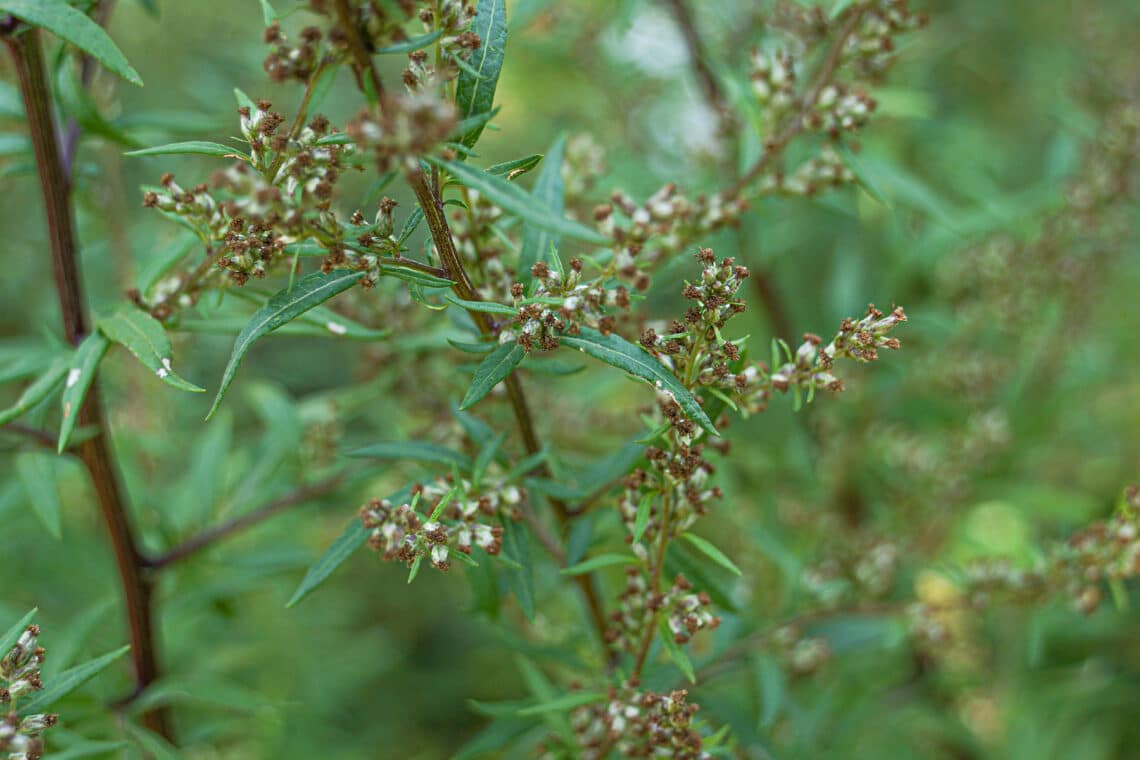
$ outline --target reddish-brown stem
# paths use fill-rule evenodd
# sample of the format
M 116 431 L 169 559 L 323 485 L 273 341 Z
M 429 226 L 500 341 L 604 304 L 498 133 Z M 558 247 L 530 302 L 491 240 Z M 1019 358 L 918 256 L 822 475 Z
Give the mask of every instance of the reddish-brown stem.
M 714 73 L 709 65 L 704 46 L 689 8 L 683 0 L 664 0 L 664 4 L 668 6 L 684 39 L 693 72 L 704 97 L 715 110 L 723 128 L 730 129 L 734 122 L 734 115 Z
M 158 569 L 182 560 L 212 545 L 218 541 L 262 522 L 271 517 L 292 507 L 306 503 L 312 499 L 335 490 L 343 480 L 344 474 L 338 473 L 330 477 L 315 483 L 301 486 L 291 492 L 273 500 L 258 508 L 208 528 L 159 556 L 145 559 L 144 564 L 151 568 Z
M 365 88 L 365 76 L 372 87 L 378 102 L 384 103 L 384 93 L 382 81 L 371 59 L 371 49 L 369 44 L 364 38 L 359 27 L 356 22 L 353 11 L 347 0 L 335 0 L 335 7 L 339 23 L 345 35 L 354 59 L 353 70 L 359 87 L 363 92 Z
M 69 343 L 77 346 L 87 332 L 70 197 L 70 183 L 62 161 L 38 31 L 27 27 L 5 35 L 4 40 L 12 57 L 25 110 L 44 201 L 54 273 L 65 335 Z M 140 693 L 159 676 L 151 602 L 151 581 L 144 575 L 142 556 L 131 525 L 108 438 L 108 430 L 96 386 L 91 387 L 79 412 L 78 424 L 94 428 L 97 433 L 74 448 L 88 472 L 114 552 L 126 610 L 135 675 L 135 693 Z M 141 714 L 144 725 L 170 741 L 173 737 L 165 709 L 152 708 Z

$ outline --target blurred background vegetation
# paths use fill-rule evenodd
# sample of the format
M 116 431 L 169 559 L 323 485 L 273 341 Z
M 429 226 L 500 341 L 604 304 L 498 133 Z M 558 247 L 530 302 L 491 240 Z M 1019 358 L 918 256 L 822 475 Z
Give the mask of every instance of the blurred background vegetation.
M 798 618 L 834 655 L 808 676 L 775 669 L 759 645 L 710 669 L 692 694 L 714 726 L 725 721 L 753 757 L 1132 757 L 1140 737 L 1140 598 L 1130 584 L 1086 617 L 1063 594 L 1038 606 L 997 603 L 962 622 L 966 642 L 920 653 L 907 638 L 905 617 L 876 611 L 952 593 L 953 567 L 972 558 L 1004 556 L 1027 565 L 1090 520 L 1109 516 L 1140 463 L 1140 265 L 1135 236 L 1140 207 L 1127 205 L 1109 224 L 1058 238 L 1044 219 L 1067 210 L 1074 182 L 1089 172 L 1082 159 L 1113 102 L 1138 95 L 1135 45 L 1140 9 L 1135 2 L 929 0 L 930 25 L 910 37 L 859 154 L 866 180 L 882 199 L 854 188 L 813 198 L 756 203 L 741 227 L 700 242 L 746 263 L 779 294 L 779 319 L 756 298 L 734 327 L 761 348 L 779 330 L 825 334 L 869 303 L 906 305 L 903 351 L 847 377 L 848 391 L 793 412 L 787 400 L 729 430 L 733 449 L 717 473 L 727 497 L 704 528 L 745 572 L 741 581 L 718 580 L 734 612 L 693 650 L 700 670 L 748 635 Z M 403 571 L 362 551 L 299 607 L 284 609 L 304 570 L 344 528 L 359 504 L 431 473 L 411 465 L 364 470 L 338 489 L 176 566 L 158 588 L 165 681 L 148 699 L 172 703 L 187 757 L 450 757 L 487 722 L 467 701 L 517 699 L 527 694 L 517 657 L 574 658 L 579 610 L 551 566 L 540 569 L 538 619 L 525 625 L 513 599 L 491 604 L 455 571 L 423 574 L 408 588 Z M 449 404 L 464 391 L 443 338 L 449 325 L 405 308 L 398 287 L 349 293 L 346 306 L 362 323 L 394 327 L 392 339 L 370 345 L 282 333 L 254 348 L 220 417 L 204 425 L 209 398 L 177 395 L 120 351 L 103 365 L 104 391 L 137 522 L 148 546 L 160 551 L 195 531 L 272 499 L 331 467 L 338 450 L 380 439 L 458 440 Z M 620 187 L 642 198 L 670 180 L 694 194 L 724 186 L 734 158 L 717 147 L 715 129 L 669 12 L 649 0 L 512 2 L 507 60 L 496 97 L 503 110 L 479 146 L 482 165 L 544 151 L 558 134 L 588 132 L 607 153 L 593 203 Z M 198 157 L 124 158 L 116 134 L 146 146 L 181 139 L 223 139 L 236 132 L 234 86 L 291 115 L 299 92 L 270 84 L 262 72 L 262 12 L 254 0 L 120 1 L 108 29 L 147 84 L 139 90 L 99 74 L 90 91 L 102 117 L 78 151 L 78 220 L 90 301 L 95 311 L 147 276 L 183 241 L 179 228 L 142 209 L 139 187 L 172 170 L 187 186 L 207 179 L 214 165 Z M 0 628 L 38 604 L 50 672 L 125 641 L 114 565 L 81 468 L 66 459 L 19 460 L 20 437 L 0 430 Z M 5 405 L 58 341 L 59 324 L 38 190 L 15 102 L 0 102 L 0 258 L 4 273 L 0 365 Z M 569 377 L 527 376 L 541 435 L 556 445 L 569 472 L 584 472 L 637 433 L 644 390 L 594 370 Z M 766 2 L 692 2 L 717 74 L 745 89 L 748 52 L 763 39 Z M 129 689 L 125 664 L 70 700 L 51 742 L 119 735 L 101 705 Z M 174 343 L 182 376 L 213 389 L 233 335 L 188 334 Z M 656 276 L 649 310 L 662 319 L 677 313 L 679 281 L 695 271 L 688 259 Z M 894 557 L 871 605 L 850 569 L 876 551 Z M 359 107 L 349 73 L 344 70 L 321 110 L 341 124 Z M 49 536 L 32 507 L 45 482 L 62 506 L 62 536 Z M 594 515 L 598 540 L 618 545 L 609 502 Z M 510 429 L 505 405 L 487 402 L 477 412 L 495 429 Z M 233 298 L 204 306 L 212 316 L 249 313 L 249 306 Z M 370 178 L 342 182 L 346 209 Z M 540 728 L 504 756 L 531 756 Z M 604 577 L 611 599 L 622 582 L 616 571 Z M 1132 60 L 1132 88 L 1118 71 Z M 35 412 L 48 426 L 55 408 Z

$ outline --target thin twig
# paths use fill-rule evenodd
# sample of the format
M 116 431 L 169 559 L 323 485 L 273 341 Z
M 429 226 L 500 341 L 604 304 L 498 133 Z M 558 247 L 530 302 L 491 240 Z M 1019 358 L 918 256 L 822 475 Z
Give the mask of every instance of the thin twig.
M 207 529 L 187 540 L 161 555 L 144 560 L 146 566 L 153 569 L 159 569 L 184 559 L 208 547 L 221 540 L 264 521 L 292 507 L 301 505 L 315 498 L 326 494 L 336 489 L 344 479 L 343 471 L 319 482 L 304 485 L 255 509 Z
M 774 159 L 781 154 L 790 141 L 804 129 L 807 115 L 817 102 L 822 91 L 830 81 L 838 65 L 847 40 L 857 27 L 867 7 L 859 6 L 851 12 L 850 16 L 839 32 L 827 57 L 821 66 L 812 86 L 803 100 L 800 108 L 783 130 L 765 144 L 764 151 L 754 164 L 722 196 L 728 198 L 735 198 L 767 169 Z
M 683 36 L 694 75 L 705 98 L 716 111 L 722 127 L 725 131 L 729 131 L 735 123 L 734 113 L 729 107 L 728 102 L 714 73 L 708 63 L 708 58 L 693 17 L 684 0 L 662 0 L 668 6 Z
M 53 266 L 65 334 L 69 344 L 78 345 L 87 333 L 72 215 L 69 180 L 62 161 L 38 31 L 34 27 L 3 36 L 12 57 L 24 105 L 45 207 Z M 76 452 L 89 474 L 116 559 L 126 609 L 137 693 L 142 691 L 160 676 L 152 614 L 150 579 L 143 574 L 142 557 L 129 519 L 127 504 L 110 447 L 97 385 L 92 385 L 78 413 L 78 424 L 92 426 L 99 432 L 76 447 Z M 141 717 L 145 726 L 167 739 L 174 740 L 165 707 L 155 707 L 144 711 Z

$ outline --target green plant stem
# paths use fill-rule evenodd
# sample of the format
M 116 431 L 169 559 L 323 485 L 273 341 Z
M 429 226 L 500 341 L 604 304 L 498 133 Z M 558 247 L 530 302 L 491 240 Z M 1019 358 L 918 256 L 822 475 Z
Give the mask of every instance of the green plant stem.
M 28 124 L 44 202 L 54 274 L 65 335 L 69 343 L 77 346 L 87 333 L 70 195 L 70 182 L 60 156 L 60 136 L 56 129 L 38 30 L 21 28 L 3 37 L 11 54 Z M 130 522 L 126 501 L 109 443 L 108 429 L 96 385 L 89 391 L 79 412 L 79 425 L 93 427 L 98 433 L 74 448 L 89 474 L 116 559 L 125 606 L 131 644 L 136 696 L 160 676 L 152 611 L 152 581 L 144 574 L 142 556 Z M 150 708 L 140 716 L 145 726 L 168 740 L 174 739 L 165 708 Z

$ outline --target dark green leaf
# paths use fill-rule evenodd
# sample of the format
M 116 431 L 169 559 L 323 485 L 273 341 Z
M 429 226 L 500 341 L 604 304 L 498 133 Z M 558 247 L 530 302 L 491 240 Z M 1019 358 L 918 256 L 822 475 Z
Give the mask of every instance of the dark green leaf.
M 691 683 L 696 683 L 695 671 L 690 659 L 682 646 L 677 643 L 666 619 L 662 618 L 659 622 L 658 628 L 659 636 L 666 654 Z
M 449 302 L 470 311 L 495 314 L 514 317 L 518 315 L 518 309 L 506 305 L 488 301 L 473 301 L 461 299 L 449 292 L 444 295 L 444 299 Z
M 161 323 L 145 312 L 133 306 L 124 306 L 109 316 L 98 320 L 98 329 L 111 340 L 124 346 L 145 366 L 155 373 L 165 383 L 181 390 L 200 392 L 205 390 L 181 378 L 172 369 L 172 346 Z
M 103 28 L 77 9 L 73 8 L 64 0 L 0 0 L 0 12 L 6 12 L 32 25 L 46 29 L 61 39 L 73 45 L 89 55 L 108 69 L 134 84 L 142 86 L 142 80 Z
M 386 264 L 381 260 L 381 273 L 388 276 L 392 276 L 413 284 L 431 288 L 445 288 L 454 285 L 454 281 L 414 269 L 397 265 Z
M 547 160 L 539 174 L 532 193 L 535 201 L 542 204 L 554 215 L 561 217 L 564 212 L 564 185 L 561 172 L 566 138 L 563 134 L 557 138 L 547 153 Z M 561 262 L 552 262 L 548 260 L 557 254 L 551 249 L 559 244 L 559 236 L 551 232 L 527 223 L 524 228 L 522 244 L 519 256 L 518 273 L 525 283 L 532 279 L 531 268 L 541 259 L 561 270 Z
M 0 412 L 0 425 L 4 425 L 20 416 L 47 398 L 62 381 L 70 366 L 70 357 L 62 357 L 51 364 L 46 371 L 28 386 L 12 406 Z
M 412 235 L 424 218 L 423 208 L 417 205 L 409 215 L 399 234 L 397 242 L 402 246 L 405 241 Z
M 230 359 L 224 372 L 222 382 L 207 419 L 214 414 L 233 379 L 241 360 L 252 344 L 259 338 L 296 318 L 310 309 L 353 286 L 366 273 L 347 270 L 335 270 L 329 273 L 317 272 L 303 278 L 290 290 L 280 291 L 271 298 L 267 304 L 255 313 L 246 327 L 237 338 Z
M 605 692 L 587 691 L 581 692 L 572 692 L 548 702 L 523 708 L 517 711 L 518 716 L 529 716 L 552 712 L 567 712 L 581 706 L 594 703 L 603 700 L 606 696 Z
M 250 157 L 236 149 L 222 144 L 206 141 L 185 141 L 125 152 L 124 155 L 133 157 L 142 156 L 188 154 L 232 158 L 248 161 Z
M 464 454 L 434 443 L 418 441 L 384 441 L 346 452 L 345 456 L 353 458 L 369 458 L 394 461 L 406 460 L 459 467 L 464 472 L 470 471 L 473 465 L 471 459 Z
M 375 50 L 375 54 L 389 54 L 408 53 L 425 47 L 433 43 L 441 37 L 443 33 L 442 28 L 419 36 L 409 38 L 403 41 Z
M 646 528 L 656 494 L 652 492 L 643 495 L 638 505 L 632 537 L 634 543 L 640 542 Z
M 20 705 L 22 711 L 29 713 L 42 712 L 101 672 L 130 650 L 130 646 L 124 646 L 120 648 L 63 672 L 51 679 L 41 691 L 35 692 L 29 701 Z
M 599 245 L 607 245 L 609 240 L 597 231 L 557 214 L 538 202 L 520 187 L 506 180 L 465 164 L 429 157 L 430 161 L 451 173 L 460 183 L 477 191 L 510 213 L 540 229 Z
M 513 341 L 501 345 L 489 354 L 480 364 L 476 370 L 472 382 L 460 406 L 461 411 L 467 409 L 483 398 L 496 385 L 509 375 L 525 356 L 525 351 L 521 345 Z
M 15 645 L 19 638 L 34 618 L 38 611 L 38 608 L 32 608 L 23 618 L 8 629 L 4 633 L 0 638 L 0 659 L 7 655 L 9 651 Z
M 642 348 L 627 341 L 615 333 L 604 335 L 594 329 L 583 327 L 578 336 L 560 335 L 559 340 L 562 344 L 575 348 L 603 362 L 649 382 L 657 388 L 670 392 L 688 416 L 710 433 L 717 434 L 714 426 L 695 398 L 678 380 L 675 376 Z
M 369 533 L 358 518 L 353 520 L 342 534 L 309 569 L 296 590 L 286 605 L 287 609 L 295 606 L 333 573 L 335 569 L 357 550 L 366 543 Z
M 447 342 L 453 347 L 466 353 L 481 354 L 487 354 L 495 348 L 495 344 L 489 343 L 474 343 L 459 341 L 447 337 Z
M 516 177 L 528 172 L 536 166 L 543 158 L 543 154 L 534 154 L 526 157 L 496 164 L 487 168 L 487 173 L 497 176 L 505 177 L 508 180 L 512 180 Z
M 534 581 L 529 546 L 529 540 L 525 527 L 520 523 L 505 518 L 501 521 L 504 529 L 504 550 L 507 555 L 522 567 L 505 571 L 504 575 L 508 586 L 517 598 L 521 609 L 528 621 L 533 621 L 535 613 Z
M 83 340 L 73 356 L 67 374 L 61 399 L 61 412 L 62 418 L 58 446 L 59 454 L 66 449 L 78 418 L 80 410 L 87 392 L 96 374 L 98 366 L 110 345 L 110 341 L 100 332 L 94 332 Z
M 722 552 L 717 547 L 707 540 L 687 532 L 682 537 L 688 541 L 702 553 L 722 567 L 728 570 L 738 576 L 742 575 L 741 570 Z
M 471 53 L 461 71 L 456 84 L 456 101 L 462 118 L 489 112 L 492 108 L 496 86 L 503 63 L 507 34 L 506 11 L 506 0 L 479 0 L 471 30 L 478 35 L 481 41 L 480 47 Z M 469 147 L 474 146 L 483 130 L 480 126 L 464 134 L 462 142 Z
M 62 537 L 61 507 L 55 470 L 56 457 L 44 451 L 26 451 L 18 454 L 15 461 L 17 472 L 36 515 L 51 535 L 58 540 Z
M 589 573 L 601 568 L 611 566 L 636 564 L 636 560 L 632 555 L 608 553 L 594 556 L 572 566 L 560 570 L 561 575 L 579 575 Z

